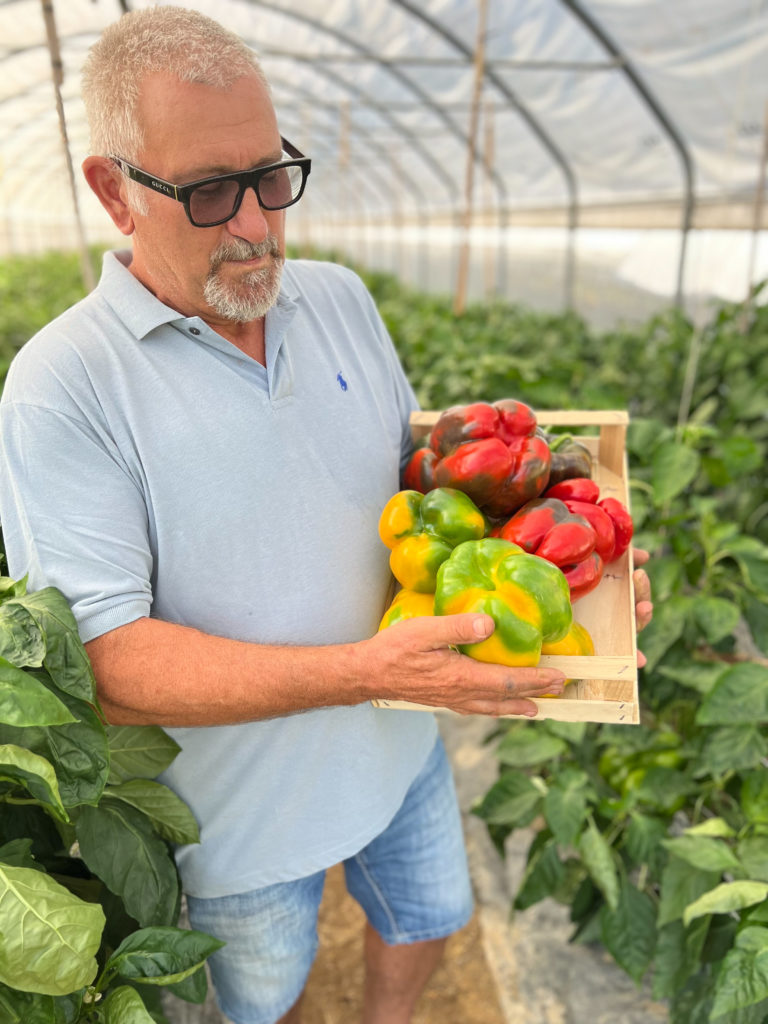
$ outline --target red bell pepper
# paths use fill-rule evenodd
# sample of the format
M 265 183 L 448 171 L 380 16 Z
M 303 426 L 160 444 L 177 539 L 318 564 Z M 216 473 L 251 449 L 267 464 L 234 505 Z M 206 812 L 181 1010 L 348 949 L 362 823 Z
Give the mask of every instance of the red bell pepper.
M 451 407 L 443 412 L 430 433 L 428 447 L 417 450 L 406 468 L 402 486 L 425 493 L 436 487 L 451 487 L 465 492 L 483 512 L 497 519 L 507 516 L 540 495 L 548 483 L 551 458 L 550 449 L 545 439 L 537 434 L 536 419 L 532 409 L 523 403 L 508 399 L 491 404 L 483 402 Z
M 544 491 L 543 498 L 557 498 L 565 502 L 570 511 L 588 519 L 595 529 L 598 536 L 596 549 L 606 564 L 614 561 L 626 551 L 630 544 L 633 534 L 633 524 L 628 508 L 616 499 L 610 497 L 599 499 L 599 487 L 594 480 L 583 478 L 575 478 L 562 481 Z M 610 520 L 610 527 L 605 519 Z
M 597 533 L 588 519 L 572 512 L 565 503 L 556 498 L 543 498 L 530 501 L 505 523 L 494 528 L 491 534 L 517 544 L 527 552 L 546 559 L 561 568 L 568 581 L 572 602 L 598 585 L 602 576 L 603 560 L 596 551 Z

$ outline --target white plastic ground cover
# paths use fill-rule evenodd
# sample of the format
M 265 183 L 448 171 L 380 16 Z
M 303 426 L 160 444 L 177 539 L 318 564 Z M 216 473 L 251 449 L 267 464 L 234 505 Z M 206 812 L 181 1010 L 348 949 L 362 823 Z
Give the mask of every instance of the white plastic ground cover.
M 494 223 L 527 210 L 562 207 L 566 220 L 595 204 L 667 203 L 671 227 L 705 203 L 721 199 L 752 207 L 759 188 L 768 88 L 768 3 L 754 0 L 487 0 L 484 74 L 476 146 L 474 204 Z M 296 217 L 310 234 L 313 221 L 453 222 L 463 211 L 480 3 L 474 0 L 189 0 L 186 5 L 210 14 L 242 36 L 260 54 L 272 87 L 283 133 L 313 159 L 312 175 Z M 0 246 L 12 250 L 73 241 L 74 216 L 57 118 L 41 0 L 0 0 Z M 71 153 L 76 170 L 89 148 L 79 96 L 79 72 L 88 47 L 121 10 L 149 6 L 148 0 L 53 0 L 64 70 L 62 91 Z M 87 233 L 98 238 L 106 218 L 79 179 L 80 204 Z

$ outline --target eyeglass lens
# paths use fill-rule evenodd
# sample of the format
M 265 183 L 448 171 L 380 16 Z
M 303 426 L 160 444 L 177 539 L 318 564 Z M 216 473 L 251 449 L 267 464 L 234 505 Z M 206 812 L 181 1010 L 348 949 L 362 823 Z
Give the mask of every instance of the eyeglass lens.
M 243 185 L 233 178 L 208 183 L 193 190 L 189 197 L 190 215 L 195 223 L 202 226 L 226 219 L 233 214 L 242 190 L 253 185 L 253 181 Z M 303 172 L 300 166 L 295 165 L 275 169 L 257 177 L 258 173 L 254 171 L 255 185 L 260 205 L 264 208 L 274 210 L 283 208 L 291 204 L 299 194 L 303 179 Z

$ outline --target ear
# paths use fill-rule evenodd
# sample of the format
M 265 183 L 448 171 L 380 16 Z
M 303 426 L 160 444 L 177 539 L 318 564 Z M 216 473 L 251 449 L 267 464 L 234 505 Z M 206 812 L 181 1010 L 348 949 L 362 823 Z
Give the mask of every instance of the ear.
M 125 199 L 125 182 L 122 174 L 114 163 L 106 157 L 98 156 L 88 156 L 82 164 L 82 169 L 88 184 L 108 213 L 119 231 L 125 235 L 132 234 L 135 226 L 132 213 Z

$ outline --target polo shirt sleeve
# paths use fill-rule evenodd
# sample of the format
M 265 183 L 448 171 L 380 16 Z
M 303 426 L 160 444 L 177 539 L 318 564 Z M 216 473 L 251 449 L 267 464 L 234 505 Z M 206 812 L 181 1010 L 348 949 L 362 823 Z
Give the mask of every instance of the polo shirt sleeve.
M 146 506 L 137 483 L 103 426 L 80 415 L 13 397 L 14 387 L 10 383 L 0 406 L 0 511 L 9 575 L 17 579 L 27 575 L 30 591 L 51 585 L 59 588 L 68 600 L 75 615 L 83 642 L 148 614 L 152 598 L 151 584 L 152 560 L 149 543 Z

